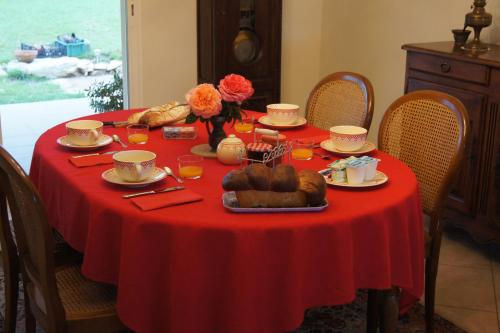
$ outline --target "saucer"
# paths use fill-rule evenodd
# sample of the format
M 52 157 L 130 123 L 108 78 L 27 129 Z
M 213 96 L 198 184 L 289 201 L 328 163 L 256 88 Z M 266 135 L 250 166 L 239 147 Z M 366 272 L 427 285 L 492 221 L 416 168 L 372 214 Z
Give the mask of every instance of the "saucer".
M 116 172 L 115 168 L 108 169 L 102 173 L 101 177 L 106 181 L 113 184 L 126 186 L 129 187 L 143 187 L 148 185 L 159 181 L 166 177 L 166 173 L 163 169 L 156 167 L 153 172 L 152 176 L 147 179 L 140 182 L 128 182 L 121 179 Z
M 299 127 L 305 125 L 307 122 L 306 118 L 302 117 L 298 117 L 298 119 L 292 124 L 287 125 L 283 125 L 273 124 L 271 121 L 270 117 L 266 115 L 259 118 L 258 121 L 261 124 L 268 127 L 279 129 L 289 129 Z
M 103 136 L 102 134 L 94 145 L 76 145 L 69 141 L 69 139 L 65 136 L 59 137 L 56 141 L 58 144 L 64 147 L 76 150 L 84 151 L 97 149 L 108 145 L 113 142 L 113 140 L 110 136 L 103 134 Z
M 332 142 L 329 140 L 325 140 L 320 143 L 320 147 L 328 151 L 339 155 L 346 156 L 356 156 L 366 154 L 376 149 L 376 147 L 374 143 L 367 141 L 364 144 L 361 148 L 355 151 L 343 151 L 336 149 Z
M 353 188 L 364 188 L 378 186 L 383 184 L 387 182 L 388 180 L 388 176 L 382 172 L 377 170 L 375 176 L 372 180 L 368 181 L 364 181 L 363 183 L 357 184 L 349 184 L 346 182 L 340 182 L 332 180 L 330 177 L 325 177 L 327 184 L 335 186 Z

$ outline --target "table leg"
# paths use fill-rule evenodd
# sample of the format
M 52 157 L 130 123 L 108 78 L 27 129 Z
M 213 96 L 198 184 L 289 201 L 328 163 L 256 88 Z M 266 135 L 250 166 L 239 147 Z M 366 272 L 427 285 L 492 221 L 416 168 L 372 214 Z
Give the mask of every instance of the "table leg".
M 380 304 L 379 308 L 380 314 L 380 333 L 395 333 L 397 328 L 399 309 L 397 299 L 396 297 L 397 291 L 394 287 L 393 289 L 380 291 Z
M 377 333 L 379 322 L 379 315 L 380 299 L 378 290 L 371 289 L 368 290 L 367 311 L 367 333 Z

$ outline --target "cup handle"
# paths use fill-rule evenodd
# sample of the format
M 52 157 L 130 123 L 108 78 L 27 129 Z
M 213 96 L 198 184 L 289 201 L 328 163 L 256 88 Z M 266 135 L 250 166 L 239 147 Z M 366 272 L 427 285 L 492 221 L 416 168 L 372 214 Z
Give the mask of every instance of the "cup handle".
M 99 134 L 97 130 L 93 129 L 90 132 L 93 139 L 93 140 L 97 140 L 99 136 Z
M 139 163 L 135 163 L 137 164 L 134 164 L 136 171 L 138 180 L 139 179 L 143 178 L 142 177 L 143 170 L 144 170 L 141 164 Z

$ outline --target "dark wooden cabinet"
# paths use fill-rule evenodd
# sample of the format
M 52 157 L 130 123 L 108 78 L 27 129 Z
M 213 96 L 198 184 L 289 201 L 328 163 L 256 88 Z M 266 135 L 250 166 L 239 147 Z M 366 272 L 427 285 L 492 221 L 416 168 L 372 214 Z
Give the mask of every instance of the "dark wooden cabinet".
M 428 89 L 441 91 L 457 97 L 466 106 L 470 118 L 469 129 L 471 134 L 466 145 L 465 159 L 451 190 L 445 215 L 448 221 L 467 230 L 479 241 L 500 241 L 500 92 L 500 45 L 490 45 L 490 51 L 479 55 L 471 55 L 454 46 L 454 42 L 437 42 L 435 43 L 409 44 L 402 47 L 407 53 L 405 93 L 417 90 Z
M 254 95 L 248 102 L 247 108 L 262 111 L 266 111 L 266 105 L 280 101 L 281 52 L 281 22 L 282 0 L 197 0 L 198 64 L 198 83 L 217 83 L 226 75 L 232 73 L 240 74 L 252 81 L 255 91 Z

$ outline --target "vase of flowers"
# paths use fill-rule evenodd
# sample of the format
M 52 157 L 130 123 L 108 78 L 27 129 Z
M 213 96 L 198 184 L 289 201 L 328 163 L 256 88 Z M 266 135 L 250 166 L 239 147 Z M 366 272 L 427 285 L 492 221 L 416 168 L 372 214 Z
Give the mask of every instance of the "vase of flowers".
M 219 81 L 218 90 L 211 84 L 200 84 L 189 91 L 186 95 L 186 101 L 190 108 L 190 112 L 186 119 L 186 123 L 193 123 L 198 120 L 205 123 L 209 137 L 209 144 L 212 150 L 215 151 L 220 141 L 226 137 L 223 127 L 225 123 L 233 123 L 237 120 L 242 120 L 242 111 L 241 107 L 242 103 L 253 95 L 254 91 L 252 83 L 241 75 L 233 74 L 229 74 Z

